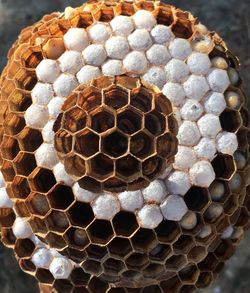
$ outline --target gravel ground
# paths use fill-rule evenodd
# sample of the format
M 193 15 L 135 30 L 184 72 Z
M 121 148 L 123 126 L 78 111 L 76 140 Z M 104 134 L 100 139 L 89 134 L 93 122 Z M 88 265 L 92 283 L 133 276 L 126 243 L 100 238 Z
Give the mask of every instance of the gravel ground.
M 179 7 L 185 10 L 189 10 L 200 19 L 202 23 L 206 24 L 210 30 L 215 30 L 225 39 L 231 49 L 240 59 L 242 64 L 241 73 L 244 82 L 246 93 L 250 96 L 250 5 L 249 0 L 195 0 L 189 1 L 178 0 L 174 1 L 165 1 Z M 82 3 L 82 1 L 45 0 L 41 1 L 33 0 L 0 0 L 0 70 L 6 65 L 6 55 L 8 50 L 17 37 L 21 29 L 30 24 L 38 20 L 45 14 L 53 11 L 60 10 L 69 5 L 76 6 Z M 224 271 L 220 277 L 211 288 L 201 291 L 204 293 L 250 293 L 250 233 L 248 233 L 238 249 L 234 257 L 227 263 Z M 21 272 L 17 265 L 12 252 L 3 248 L 0 244 L 0 293 L 34 293 L 38 292 L 36 283 L 32 278 Z

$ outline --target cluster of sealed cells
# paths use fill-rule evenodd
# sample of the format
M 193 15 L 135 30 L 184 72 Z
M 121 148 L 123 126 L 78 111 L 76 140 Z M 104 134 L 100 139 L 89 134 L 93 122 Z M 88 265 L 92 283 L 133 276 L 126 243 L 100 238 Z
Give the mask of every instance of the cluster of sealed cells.
M 101 77 L 95 80 L 92 86 L 81 86 L 71 95 L 67 99 L 63 107 L 62 112 L 57 119 L 54 126 L 55 136 L 55 147 L 59 154 L 67 172 L 76 178 L 82 188 L 95 192 L 107 191 L 118 192 L 129 190 L 138 190 L 147 186 L 150 182 L 159 177 L 172 161 L 177 150 L 176 127 L 176 122 L 173 117 L 171 104 L 161 92 L 157 93 L 142 85 L 139 79 L 123 76 L 115 78 Z
M 1 169 L 5 179 L 9 196 L 14 200 L 14 207 L 19 216 L 28 218 L 33 231 L 42 241 L 78 264 L 66 279 L 55 279 L 49 268 L 37 268 L 31 260 L 37 248 L 32 238 L 17 239 L 12 232 L 15 215 L 12 209 L 0 209 L 1 234 L 3 243 L 14 250 L 21 267 L 24 271 L 35 276 L 40 283 L 42 292 L 115 292 L 122 293 L 137 292 L 151 293 L 178 292 L 187 293 L 208 286 L 222 269 L 225 261 L 233 254 L 235 246 L 241 238 L 248 225 L 249 217 L 248 178 L 249 136 L 248 129 L 249 119 L 246 107 L 246 100 L 240 88 L 240 81 L 236 81 L 231 87 L 241 98 L 241 103 L 234 108 L 228 106 L 220 117 L 223 130 L 236 132 L 239 144 L 238 149 L 234 156 L 218 154 L 212 162 L 217 177 L 209 189 L 194 186 L 185 194 L 184 199 L 190 213 L 196 213 L 197 223 L 191 230 L 178 222 L 163 220 L 156 229 L 145 229 L 140 227 L 134 213 L 121 211 L 110 221 L 95 218 L 90 204 L 76 201 L 71 188 L 57 182 L 52 171 L 41 167 L 37 167 L 34 153 L 43 141 L 41 131 L 26 127 L 24 119 L 24 112 L 32 103 L 30 93 L 37 82 L 34 69 L 44 57 L 40 46 L 34 47 L 34 41 L 42 35 L 47 46 L 51 39 L 61 36 L 71 27 L 88 27 L 93 21 L 93 14 L 79 10 L 68 22 L 56 14 L 46 17 L 34 27 L 23 31 L 20 38 L 9 54 L 9 65 L 4 71 L 1 84 L 2 88 L 0 105 L 1 137 Z M 95 187 L 106 180 L 113 171 L 113 165 L 109 167 L 109 157 L 118 159 L 129 155 L 142 164 L 156 151 L 155 131 L 161 127 L 159 138 L 165 133 L 167 124 L 166 116 L 171 115 L 168 102 L 161 108 L 162 102 L 159 95 L 159 104 L 164 116 L 152 109 L 153 102 L 158 99 L 145 92 L 146 100 L 152 105 L 146 111 L 142 110 L 141 96 L 137 95 L 137 103 L 133 104 L 133 94 L 116 85 L 106 93 L 91 92 L 91 101 L 96 102 L 93 111 L 85 105 L 81 104 L 81 95 L 84 91 L 84 87 L 77 90 L 56 123 L 56 147 L 69 172 L 73 177 L 82 178 L 87 167 L 101 181 L 91 182 Z M 177 10 L 175 17 L 170 6 L 160 5 L 156 10 L 158 23 L 170 25 L 178 15 L 172 28 L 177 36 L 189 38 L 192 34 L 187 14 Z M 94 17 L 101 21 L 110 21 L 116 13 L 132 15 L 135 7 L 153 11 L 155 4 L 143 1 L 133 4 L 124 2 L 103 4 L 94 10 Z M 237 66 L 236 62 L 222 45 L 218 45 L 211 55 L 225 57 L 232 69 Z M 134 154 L 132 136 L 141 135 L 143 143 L 149 141 L 145 152 Z M 110 149 L 109 138 L 120 134 L 124 139 L 123 151 Z M 125 102 L 122 106 L 113 103 L 113 95 L 116 90 Z M 231 239 L 222 239 L 226 228 L 235 227 Z M 141 117 L 141 124 L 129 124 L 137 116 Z M 157 116 L 157 128 L 151 119 L 147 120 L 150 115 Z M 95 148 L 95 139 L 99 141 L 95 153 L 87 153 Z M 92 122 L 90 115 L 102 115 Z M 125 175 L 119 171 L 116 178 L 120 179 Z M 75 159 L 71 160 L 73 156 L 81 158 L 76 164 Z M 85 149 L 85 143 L 94 143 L 89 147 Z M 83 119 L 73 120 L 78 114 Z M 132 179 L 136 173 L 132 167 Z M 102 168 L 108 166 L 108 172 Z M 100 152 L 102 157 L 99 162 Z

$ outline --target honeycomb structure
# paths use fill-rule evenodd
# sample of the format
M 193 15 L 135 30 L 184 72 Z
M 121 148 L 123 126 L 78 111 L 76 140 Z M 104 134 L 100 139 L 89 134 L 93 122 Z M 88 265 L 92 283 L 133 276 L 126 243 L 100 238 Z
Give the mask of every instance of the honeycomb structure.
M 249 171 L 249 117 L 247 102 L 238 72 L 239 63 L 218 35 L 210 32 L 189 13 L 168 5 L 151 1 L 90 1 L 75 9 L 68 7 L 63 14 L 56 13 L 46 16 L 39 22 L 23 30 L 8 54 L 8 63 L 1 76 L 0 123 L 1 154 L 0 199 L 0 217 L 1 239 L 6 246 L 14 250 L 21 269 L 37 279 L 41 292 L 137 293 L 189 293 L 207 287 L 218 275 L 249 227 Z

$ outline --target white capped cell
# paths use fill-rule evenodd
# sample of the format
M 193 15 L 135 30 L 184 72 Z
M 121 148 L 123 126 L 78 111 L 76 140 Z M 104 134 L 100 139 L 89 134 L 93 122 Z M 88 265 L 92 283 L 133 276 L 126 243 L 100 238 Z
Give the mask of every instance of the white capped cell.
M 146 55 L 149 62 L 154 65 L 165 65 L 171 58 L 170 54 L 169 54 L 168 50 L 165 46 L 158 44 L 154 44 L 151 48 L 147 50 Z
M 173 113 L 174 117 L 176 120 L 179 127 L 180 127 L 180 126 L 183 122 L 182 120 L 180 108 L 178 107 L 173 107 Z
M 88 28 L 88 34 L 91 41 L 91 42 L 96 43 L 103 43 L 109 38 L 111 34 L 111 30 L 109 25 L 108 24 L 99 22 L 100 23 L 96 23 Z
M 215 138 L 217 134 L 222 130 L 221 125 L 219 117 L 213 114 L 207 114 L 203 116 L 198 120 L 197 124 L 199 128 L 200 132 L 203 137 L 214 138 Z
M 153 229 L 155 228 L 162 222 L 163 218 L 160 208 L 156 205 L 152 204 L 148 205 L 144 205 L 142 209 L 138 212 L 138 219 L 141 226 L 142 227 L 148 229 Z
M 33 103 L 36 104 L 43 105 L 47 105 L 48 103 L 52 98 L 54 94 L 52 85 L 38 82 L 33 89 L 31 94 Z
M 73 186 L 73 188 L 72 189 L 75 196 L 76 200 L 82 202 L 86 202 L 88 203 L 93 201 L 97 196 L 97 194 L 95 193 L 93 193 L 80 187 L 79 183 L 76 182 Z
M 151 30 L 151 35 L 154 41 L 155 42 L 161 44 L 168 43 L 174 39 L 175 37 L 171 29 L 164 25 L 159 25 L 161 24 L 157 25 Z
M 53 130 L 53 128 L 55 120 L 50 120 L 44 127 L 42 130 L 42 134 L 44 142 L 48 143 L 52 143 L 54 142 L 54 138 L 55 134 Z
M 60 58 L 58 59 L 62 73 L 63 72 L 69 73 L 74 75 L 75 74 L 82 68 L 84 64 L 82 55 L 80 52 L 76 51 L 66 51 L 66 52 L 62 54 Z
M 233 155 L 235 151 L 236 151 L 238 147 L 238 143 L 236 134 L 224 131 L 225 132 L 219 133 L 216 139 L 216 146 L 218 151 L 224 154 Z
M 182 146 L 178 146 L 178 150 L 176 156 L 175 154 L 174 168 L 182 170 L 187 170 L 196 162 L 197 158 L 194 150 L 193 149 L 193 148 Z
M 148 49 L 152 44 L 152 41 L 149 32 L 145 29 L 138 29 L 128 36 L 128 41 L 130 46 L 133 50 L 144 51 Z
M 0 188 L 5 187 L 6 186 L 4 178 L 2 173 L 0 170 Z
M 191 185 L 188 174 L 186 172 L 180 171 L 173 171 L 175 172 L 171 173 L 169 177 L 167 177 L 165 183 L 166 181 L 167 190 L 169 193 L 174 194 L 185 195 L 188 190 L 190 189 Z
M 143 198 L 142 194 L 140 190 L 136 190 L 138 191 L 125 191 L 121 193 L 118 194 L 119 202 L 120 200 L 121 209 L 126 210 L 124 211 L 134 212 L 137 210 L 142 208 L 143 204 Z
M 30 225 L 27 221 L 27 220 L 23 218 L 17 217 L 14 223 L 12 228 L 13 232 L 13 233 L 17 239 L 23 239 L 28 238 L 32 235 L 32 231 Z
M 227 88 L 229 87 L 230 83 L 229 77 L 228 76 L 227 71 L 220 69 L 216 69 L 218 68 L 211 70 L 212 71 L 208 74 L 207 79 L 210 86 L 213 91 L 221 93 L 224 93 Z
M 168 81 L 180 83 L 185 80 L 186 80 L 190 72 L 189 73 L 189 69 L 185 62 L 182 61 L 177 59 L 172 59 L 165 67 L 166 74 L 167 78 Z
M 187 61 L 187 64 L 190 70 L 193 74 L 199 75 L 203 75 L 207 74 L 211 66 L 211 63 L 209 58 L 207 54 L 200 53 L 196 52 L 193 52 L 189 57 Z
M 72 186 L 74 181 L 73 180 L 68 174 L 65 169 L 63 164 L 59 162 L 53 169 L 53 172 L 57 182 L 70 186 Z
M 53 259 L 53 257 L 49 250 L 45 248 L 40 248 L 36 250 L 32 256 L 31 260 L 36 267 L 39 268 L 43 268 L 47 269 L 50 265 Z
M 189 172 L 191 180 L 192 183 L 197 186 L 204 187 L 208 188 L 215 178 L 215 173 L 212 166 L 210 162 L 206 161 L 199 161 L 193 165 Z
M 179 128 L 179 131 L 177 137 L 181 145 L 192 146 L 196 145 L 200 139 L 201 135 L 196 123 L 194 122 L 188 121 L 184 121 Z
M 64 257 L 55 257 L 52 261 L 50 265 L 49 269 L 55 279 L 68 279 L 73 269 L 73 266 L 71 261 Z
M 192 75 L 184 82 L 184 85 L 183 85 L 186 96 L 191 99 L 196 99 L 194 100 L 200 101 L 203 97 L 208 91 L 209 90 L 209 86 L 205 77 L 202 76 Z
M 80 84 L 85 84 L 92 80 L 93 79 L 99 77 L 101 74 L 100 68 L 89 65 L 85 65 L 77 74 L 77 78 Z
M 150 67 L 148 71 L 144 74 L 142 78 L 147 82 L 151 84 L 156 85 L 159 89 L 163 89 L 162 88 L 166 82 L 166 75 L 165 70 L 159 67 L 153 66 L 154 67 Z
M 169 51 L 172 57 L 177 59 L 184 60 L 192 53 L 192 51 L 190 43 L 185 39 L 180 38 L 176 38 L 170 43 L 169 47 Z
M 128 36 L 134 29 L 134 24 L 131 18 L 127 16 L 123 15 L 120 15 L 115 17 L 111 20 L 110 24 L 113 31 L 116 35 L 124 36 Z
M 129 52 L 129 46 L 128 42 L 126 38 L 121 36 L 114 36 L 110 38 L 109 38 L 106 43 L 105 46 L 107 53 L 107 54 L 110 58 L 117 59 L 123 59 Z
M 102 71 L 103 75 L 109 76 L 113 76 L 122 75 L 124 72 L 123 64 L 122 61 L 118 60 L 110 59 L 102 65 Z
M 215 92 L 211 92 L 213 93 L 210 93 L 205 97 L 204 104 L 205 109 L 207 113 L 210 113 L 215 115 L 219 115 L 224 111 L 226 107 L 226 103 L 224 95 L 220 93 Z
M 105 194 L 97 197 L 92 204 L 92 208 L 96 218 L 99 219 L 109 220 L 114 217 L 114 215 L 118 213 L 120 210 L 120 205 L 118 200 L 117 197 L 110 194 Z
M 53 84 L 54 90 L 57 96 L 66 97 L 78 86 L 78 84 L 77 80 L 74 75 L 64 73 L 62 74 L 61 74 Z
M 49 118 L 49 114 L 47 108 L 44 106 L 39 105 L 35 104 L 32 104 L 26 111 L 24 115 L 25 120 L 27 125 L 28 126 L 32 128 L 37 129 L 44 127 L 47 122 Z
M 49 59 L 43 59 L 36 68 L 36 74 L 39 80 L 46 83 L 53 83 L 57 78 L 60 74 L 60 67 L 57 61 Z
M 84 28 L 70 28 L 64 36 L 64 41 L 65 45 L 68 50 L 73 50 L 81 52 L 89 43 L 89 41 L 87 33 Z
M 128 73 L 139 74 L 144 74 L 147 69 L 148 63 L 147 65 L 147 60 L 144 54 L 144 53 L 136 51 L 132 51 L 134 52 L 130 52 L 125 58 L 123 62 L 125 68 Z
M 179 106 L 184 103 L 185 97 L 185 93 L 183 89 L 182 85 L 181 85 L 177 83 L 167 82 L 164 86 L 162 90 L 163 94 L 171 101 L 174 106 Z
M 156 20 L 152 13 L 146 10 L 138 10 L 132 17 L 136 27 L 140 29 L 144 29 L 151 30 L 154 26 L 156 24 Z
M 211 161 L 215 156 L 217 150 L 216 149 L 215 141 L 211 139 L 204 137 L 199 142 L 194 148 L 195 151 L 198 158 L 202 158 L 207 159 Z
M 36 161 L 38 166 L 46 168 L 51 169 L 58 163 L 58 157 L 57 155 L 53 144 L 43 143 L 37 150 L 35 153 L 35 155 Z
M 191 99 L 187 99 L 185 103 L 182 107 L 180 111 L 182 119 L 192 121 L 196 121 L 199 119 L 203 112 L 203 107 L 198 101 Z
M 50 118 L 56 119 L 60 113 L 63 105 L 65 101 L 65 98 L 61 97 L 55 97 L 49 102 L 48 106 L 48 110 Z
M 86 64 L 92 65 L 95 66 L 99 66 L 103 64 L 107 57 L 107 55 L 103 45 L 99 44 L 92 44 L 90 45 L 84 49 L 83 54 L 84 59 Z
M 186 213 L 187 213 L 188 209 L 183 198 L 177 195 L 169 195 L 161 205 L 160 207 L 163 215 L 165 219 L 172 221 L 180 221 Z
M 160 203 L 166 197 L 167 193 L 166 186 L 162 180 L 155 180 L 149 184 L 146 188 L 142 190 L 142 192 L 144 199 L 146 202 L 155 203 Z
M 0 190 L 0 208 L 12 208 L 13 206 L 13 204 L 8 195 L 5 187 L 1 187 Z

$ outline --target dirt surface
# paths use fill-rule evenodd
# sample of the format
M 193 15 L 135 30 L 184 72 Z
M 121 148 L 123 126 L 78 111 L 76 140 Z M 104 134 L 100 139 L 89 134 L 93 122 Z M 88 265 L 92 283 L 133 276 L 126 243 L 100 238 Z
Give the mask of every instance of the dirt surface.
M 194 15 L 198 17 L 202 23 L 206 24 L 210 30 L 215 30 L 225 39 L 234 54 L 239 56 L 242 65 L 241 72 L 247 94 L 250 96 L 250 6 L 249 0 L 195 0 L 189 1 L 178 0 L 164 2 L 175 5 L 185 10 L 191 11 Z M 80 5 L 83 1 L 44 0 L 40 1 L 34 0 L 0 0 L 0 71 L 6 65 L 6 55 L 8 50 L 17 37 L 21 29 L 38 20 L 45 14 L 54 11 L 58 11 L 69 5 L 74 6 Z M 201 291 L 205 293 L 250 293 L 250 232 L 238 249 L 234 257 L 226 264 L 224 272 L 211 288 Z M 38 290 L 34 279 L 21 272 L 15 260 L 12 252 L 0 246 L 0 293 L 36 293 Z

